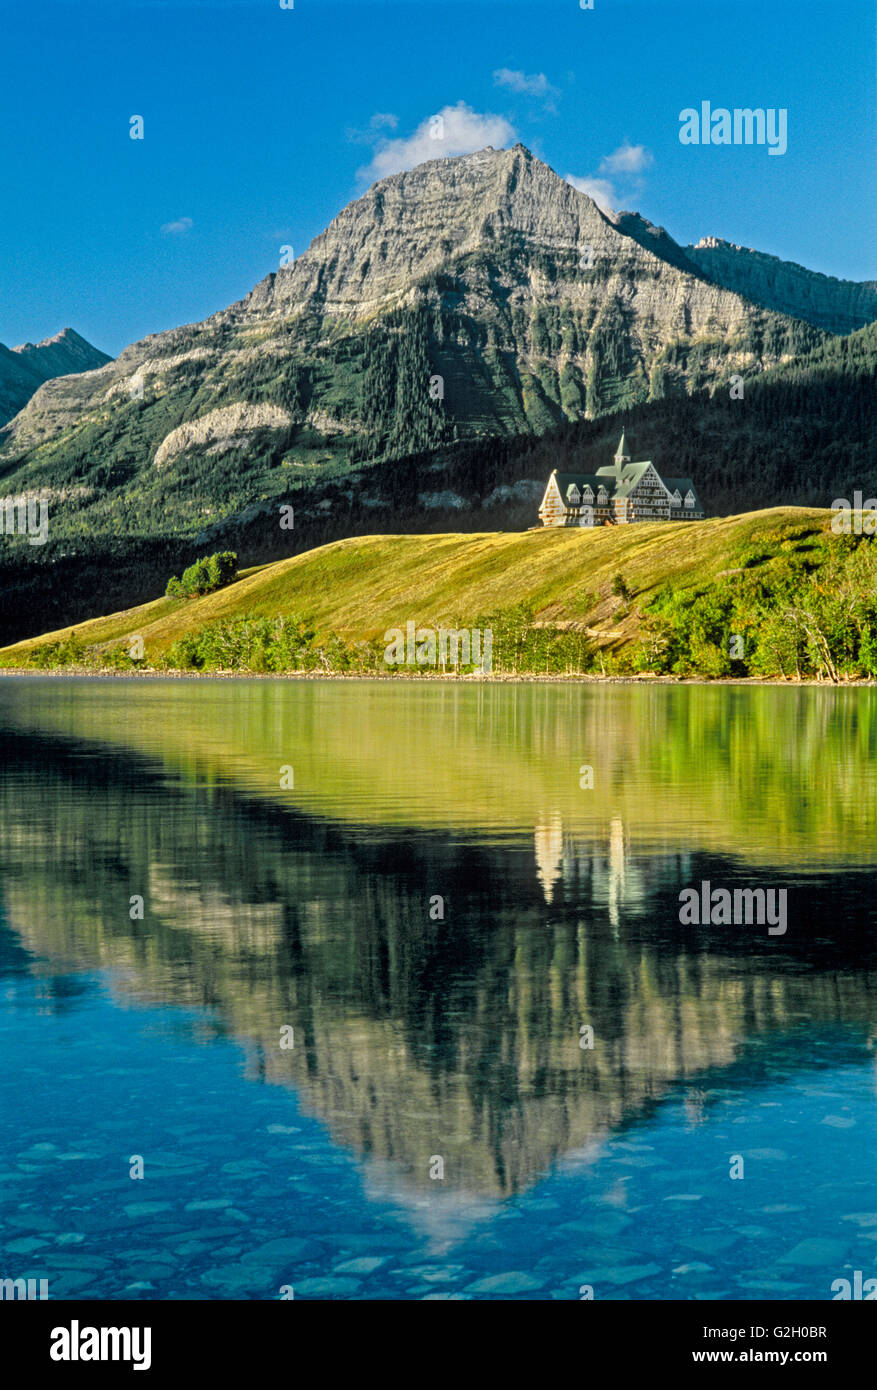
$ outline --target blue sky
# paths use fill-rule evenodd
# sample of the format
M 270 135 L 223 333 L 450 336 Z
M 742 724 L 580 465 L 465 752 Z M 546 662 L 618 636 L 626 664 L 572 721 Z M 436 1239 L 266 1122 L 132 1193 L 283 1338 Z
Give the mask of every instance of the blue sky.
M 0 341 L 10 345 L 47 336 L 69 324 L 111 354 L 148 333 L 201 318 L 241 297 L 279 262 L 281 245 L 292 245 L 296 255 L 376 173 L 441 151 L 426 136 L 428 117 L 446 111 L 446 152 L 522 141 L 561 174 L 593 187 L 616 208 L 636 209 L 684 243 L 714 234 L 847 279 L 875 278 L 875 0 L 594 0 L 594 10 L 580 10 L 578 0 L 399 0 L 296 0 L 292 11 L 273 0 L 53 0 L 31 5 L 0 0 L 0 137 L 3 176 L 0 230 Z M 763 146 L 685 146 L 679 142 L 679 112 L 706 99 L 715 106 L 786 108 L 789 150 L 776 158 Z M 128 138 L 132 115 L 144 118 L 144 140 Z

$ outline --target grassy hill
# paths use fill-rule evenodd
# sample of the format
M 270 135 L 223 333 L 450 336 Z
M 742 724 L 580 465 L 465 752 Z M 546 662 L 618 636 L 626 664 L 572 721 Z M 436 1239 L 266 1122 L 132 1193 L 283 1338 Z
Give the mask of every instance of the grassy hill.
M 543 673 L 648 671 L 714 675 L 867 675 L 874 632 L 874 548 L 869 537 L 833 537 L 827 510 L 776 508 L 697 523 L 664 523 L 600 529 L 350 538 L 283 561 L 242 571 L 236 581 L 218 592 L 194 599 L 166 598 L 0 649 L 2 666 L 40 667 L 91 664 L 126 669 L 234 669 L 262 671 L 390 672 L 383 660 L 384 634 L 390 628 L 491 628 L 495 635 L 494 671 Z M 742 636 L 742 651 L 732 658 L 730 637 Z M 838 631 L 834 608 L 843 609 L 847 626 Z

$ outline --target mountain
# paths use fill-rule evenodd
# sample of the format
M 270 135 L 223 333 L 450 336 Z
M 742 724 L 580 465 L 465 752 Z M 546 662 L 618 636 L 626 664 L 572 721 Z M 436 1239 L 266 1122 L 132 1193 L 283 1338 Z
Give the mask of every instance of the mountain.
M 53 378 L 90 371 L 109 363 L 112 359 L 106 354 L 95 348 L 69 326 L 59 333 L 36 344 L 28 342 L 10 349 L 0 343 L 0 425 L 4 425 L 23 408 L 43 383 Z
M 512 149 L 434 161 L 381 181 L 343 211 L 295 263 L 268 275 L 245 299 L 203 322 L 145 338 L 93 376 L 51 382 L 3 432 L 0 465 L 26 483 L 74 483 L 101 494 L 137 477 L 139 520 L 197 529 L 204 519 L 282 481 L 279 470 L 389 457 L 452 439 L 541 431 L 566 419 L 580 419 L 755 371 L 821 342 L 819 329 L 764 310 L 647 249 L 520 145 Z
M 669 442 L 676 414 L 692 422 L 691 450 L 709 438 L 698 460 L 698 483 L 710 469 L 718 491 L 737 510 L 763 505 L 771 488 L 778 501 L 798 501 L 784 461 L 762 485 L 757 450 L 767 430 L 779 444 L 791 432 L 770 404 L 754 432 L 748 407 L 727 410 L 730 378 L 744 378 L 750 394 L 781 369 L 846 341 L 717 284 L 665 232 L 633 214 L 608 215 L 520 145 L 427 163 L 379 182 L 343 210 L 297 261 L 266 276 L 244 299 L 204 321 L 148 336 L 96 371 L 49 380 L 0 434 L 0 491 L 47 495 L 50 513 L 49 544 L 30 548 L 25 538 L 6 539 L 0 570 L 9 590 L 0 623 L 7 637 L 81 617 L 82 594 L 96 579 L 120 607 L 162 591 L 167 575 L 216 536 L 229 537 L 249 564 L 368 529 L 441 530 L 443 509 L 467 515 L 463 529 L 475 529 L 480 506 L 499 502 L 495 523 L 516 525 L 550 468 L 540 439 L 597 443 L 600 422 L 653 412 Z M 809 440 L 806 421 L 842 396 L 846 370 L 862 372 L 861 353 L 853 365 L 838 358 L 813 407 L 805 399 L 797 440 Z M 296 500 L 296 533 L 279 532 L 277 502 Z M 645 428 L 636 442 L 661 464 L 654 439 Z M 856 439 L 867 423 L 866 408 L 852 416 Z M 805 467 L 826 473 L 807 443 Z M 472 457 L 479 460 L 470 484 L 459 475 Z M 533 471 L 517 471 L 531 446 Z M 721 417 L 720 431 L 708 424 L 713 408 Z
M 47 338 L 36 344 L 28 342 L 12 349 L 27 365 L 40 375 L 43 380 L 74 373 L 89 371 L 113 361 L 108 355 L 95 348 L 70 327 L 64 329 L 53 337 Z
M 802 319 L 829 332 L 844 334 L 863 327 L 877 319 L 877 281 L 851 282 L 811 271 L 799 265 L 713 237 L 706 237 L 684 251 L 688 261 L 710 280 L 776 312 Z

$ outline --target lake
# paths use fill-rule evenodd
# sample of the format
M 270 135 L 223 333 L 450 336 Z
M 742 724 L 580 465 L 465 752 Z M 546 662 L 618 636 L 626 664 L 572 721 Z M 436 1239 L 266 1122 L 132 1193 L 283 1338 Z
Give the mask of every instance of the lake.
M 326 681 L 2 678 L 0 791 L 0 1237 L 5 1277 L 48 1278 L 50 1298 L 295 1299 L 831 1299 L 833 1281 L 877 1274 L 877 1182 L 874 1177 L 877 779 L 877 689 Z M 759 902 L 784 903 L 782 920 L 759 915 Z M 685 918 L 684 890 L 706 910 Z

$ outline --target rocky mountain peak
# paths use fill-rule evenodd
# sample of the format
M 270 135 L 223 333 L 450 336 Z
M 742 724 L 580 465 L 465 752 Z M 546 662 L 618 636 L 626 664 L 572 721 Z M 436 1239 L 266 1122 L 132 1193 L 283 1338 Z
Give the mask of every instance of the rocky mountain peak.
M 496 248 L 499 241 L 510 236 L 527 245 L 549 252 L 603 244 L 614 235 L 611 225 L 588 196 L 575 189 L 519 143 L 508 150 L 483 149 L 467 155 L 435 159 L 380 180 L 342 210 L 296 262 L 264 280 L 244 302 L 249 311 L 291 311 L 318 303 L 324 313 L 367 317 L 409 291 L 414 281 L 474 251 Z
M 27 353 L 43 348 L 63 344 L 82 344 L 89 346 L 84 338 L 68 326 L 53 335 L 47 337 L 35 344 L 29 341 L 13 347 L 12 352 Z
M 29 341 L 14 347 L 11 351 L 18 354 L 46 380 L 52 377 L 85 371 L 104 365 L 113 359 L 93 346 L 83 337 L 70 327 L 66 327 L 57 333 L 42 340 L 35 344 Z
M 693 249 L 697 250 L 706 249 L 727 248 L 738 251 L 748 249 L 739 245 L 714 236 L 703 236 L 696 244 Z
M 66 327 L 59 332 L 36 343 L 28 341 L 9 349 L 0 345 L 0 425 L 4 424 L 23 407 L 43 383 L 56 377 L 87 372 L 108 363 L 113 359 L 94 347 L 71 327 Z

